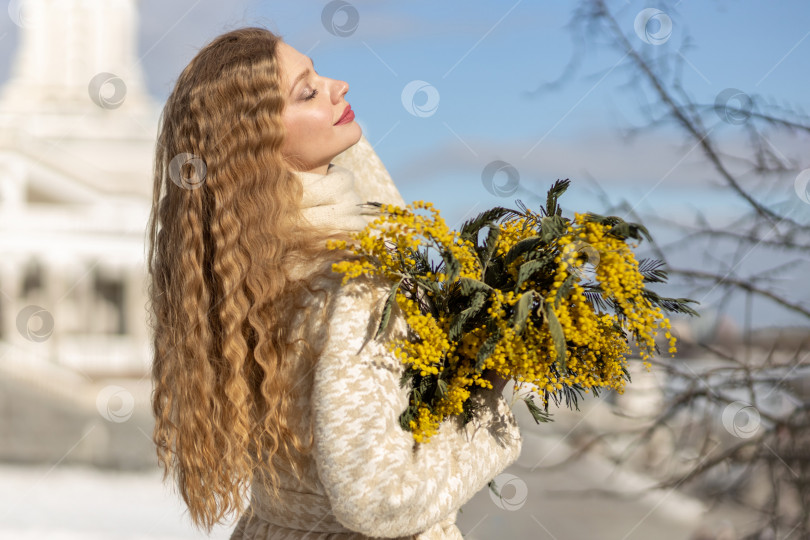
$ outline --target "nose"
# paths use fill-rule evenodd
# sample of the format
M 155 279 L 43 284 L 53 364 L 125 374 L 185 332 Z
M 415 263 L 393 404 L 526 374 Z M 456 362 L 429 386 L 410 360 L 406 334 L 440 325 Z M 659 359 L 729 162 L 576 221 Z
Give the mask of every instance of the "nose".
M 346 81 L 336 80 L 332 80 L 332 93 L 334 103 L 338 103 L 341 99 L 349 90 L 349 86 Z

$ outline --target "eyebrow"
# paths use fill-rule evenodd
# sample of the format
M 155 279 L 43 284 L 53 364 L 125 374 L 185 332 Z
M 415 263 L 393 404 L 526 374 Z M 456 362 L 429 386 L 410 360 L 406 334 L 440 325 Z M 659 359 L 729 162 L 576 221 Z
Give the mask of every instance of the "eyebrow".
M 308 67 L 306 70 L 299 74 L 293 82 L 290 88 L 290 93 L 291 95 L 299 82 L 304 78 L 311 73 L 310 69 Z M 313 71 L 314 69 L 314 62 L 311 57 L 308 57 L 312 66 Z

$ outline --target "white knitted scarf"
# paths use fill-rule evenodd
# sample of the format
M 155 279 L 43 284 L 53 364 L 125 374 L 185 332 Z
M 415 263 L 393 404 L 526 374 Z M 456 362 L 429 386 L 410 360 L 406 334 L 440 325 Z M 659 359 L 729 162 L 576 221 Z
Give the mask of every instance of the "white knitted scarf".
M 334 163 L 330 163 L 326 174 L 321 174 L 309 172 L 294 171 L 303 184 L 304 192 L 301 204 L 303 217 L 309 222 L 316 226 L 326 225 L 334 229 L 352 231 L 362 230 L 378 213 L 373 209 L 365 208 L 361 205 L 365 202 L 355 189 L 355 177 L 352 171 Z

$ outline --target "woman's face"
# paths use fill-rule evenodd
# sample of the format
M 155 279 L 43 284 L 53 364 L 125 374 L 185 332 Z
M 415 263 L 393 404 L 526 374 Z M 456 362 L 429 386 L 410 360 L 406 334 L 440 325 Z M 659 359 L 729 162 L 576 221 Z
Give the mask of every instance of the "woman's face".
M 343 99 L 349 88 L 348 83 L 317 75 L 309 58 L 284 42 L 278 42 L 277 55 L 281 67 L 282 91 L 286 97 L 286 103 L 282 117 L 287 133 L 281 149 L 284 156 L 298 161 L 298 170 L 325 174 L 329 164 L 334 157 L 359 141 L 362 134 L 361 128 L 349 113 L 351 120 L 338 123 L 349 104 Z

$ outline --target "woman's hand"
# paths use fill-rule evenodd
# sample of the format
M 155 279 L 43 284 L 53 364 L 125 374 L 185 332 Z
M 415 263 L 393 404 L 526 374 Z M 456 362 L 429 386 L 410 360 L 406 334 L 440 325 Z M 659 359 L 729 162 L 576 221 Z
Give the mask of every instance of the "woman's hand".
M 482 373 L 482 378 L 483 378 L 491 382 L 495 391 L 501 393 L 506 384 L 508 380 L 503 378 L 494 370 L 489 369 L 485 369 Z

